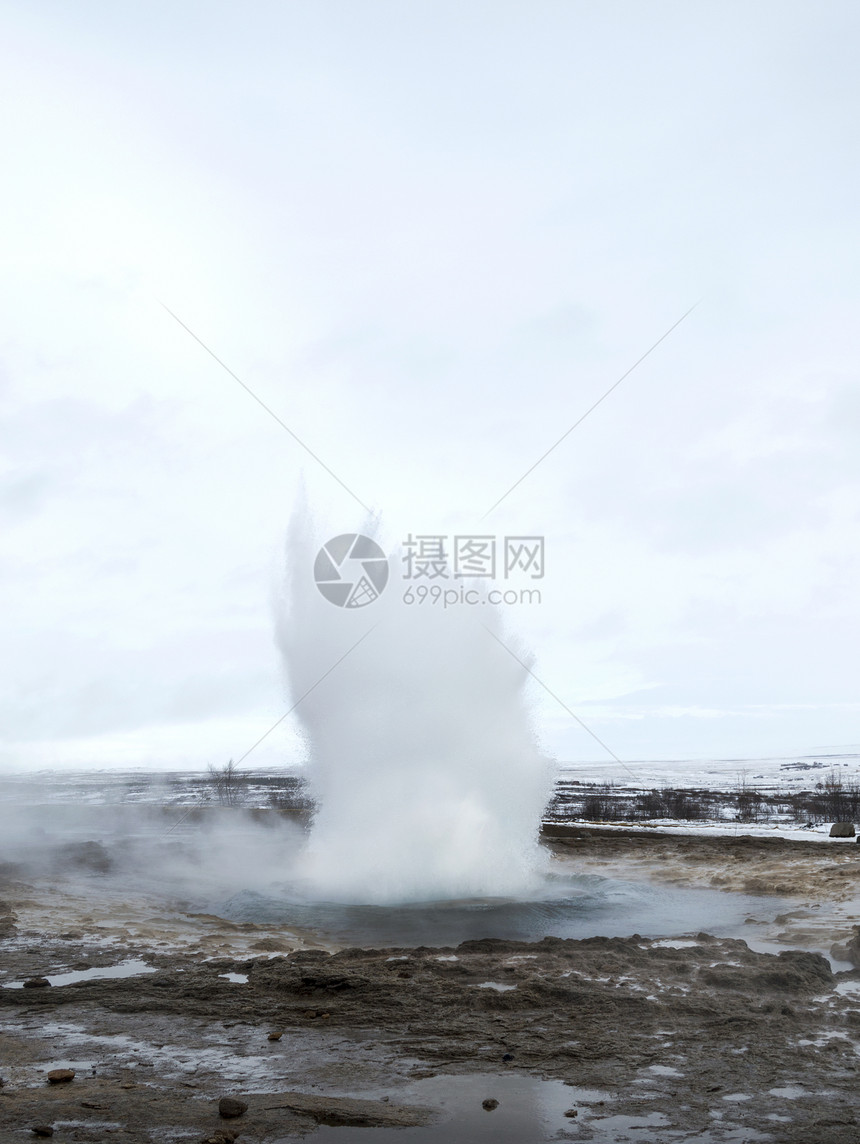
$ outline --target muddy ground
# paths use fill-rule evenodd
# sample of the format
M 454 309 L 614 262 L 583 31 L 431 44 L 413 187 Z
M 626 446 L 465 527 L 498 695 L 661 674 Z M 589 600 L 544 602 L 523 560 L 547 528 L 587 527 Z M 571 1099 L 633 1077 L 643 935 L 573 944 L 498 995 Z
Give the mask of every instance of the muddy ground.
M 523 1140 L 770 1141 L 836 1144 L 860 1139 L 860 928 L 856 928 L 860 845 L 612 833 L 578 827 L 561 829 L 548 842 L 560 864 L 642 877 L 787 897 L 793 907 L 774 922 L 774 943 L 801 947 L 754 953 L 742 940 L 679 933 L 677 941 L 637 937 L 527 942 L 475 940 L 452 948 L 321 950 L 311 936 L 216 918 L 156 917 L 157 902 L 94 907 L 93 890 L 79 901 L 60 875 L 33 881 L 7 868 L 0 909 L 0 1142 L 32 1140 L 38 1127 L 58 1141 L 195 1141 L 237 1138 L 246 1144 L 298 1139 L 324 1125 L 337 1125 L 343 1140 L 371 1140 L 367 1126 L 403 1128 L 391 1139 L 408 1141 L 422 1124 L 443 1121 L 438 1140 L 471 1140 L 421 1088 L 425 1078 L 480 1076 L 474 1099 L 501 1099 L 485 1116 L 504 1134 L 506 1072 L 570 1084 L 569 1116 Z M 13 989 L 27 979 L 114 965 L 137 958 L 156 971 L 122 978 Z M 234 1119 L 218 1115 L 221 1097 L 239 1098 L 248 1109 Z M 74 1079 L 49 1084 L 48 1071 L 73 1069 Z M 835 953 L 837 971 L 811 948 Z

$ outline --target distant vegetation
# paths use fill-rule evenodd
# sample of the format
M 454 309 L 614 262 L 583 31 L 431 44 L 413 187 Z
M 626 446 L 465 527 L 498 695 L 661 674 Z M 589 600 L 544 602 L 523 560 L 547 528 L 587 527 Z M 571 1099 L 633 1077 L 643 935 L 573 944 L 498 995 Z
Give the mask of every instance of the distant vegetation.
M 208 768 L 209 780 L 217 800 L 222 806 L 238 806 L 244 802 L 247 791 L 247 775 L 239 771 L 232 759 L 220 769 L 211 764 Z
M 860 783 L 833 774 L 809 790 L 789 792 L 751 786 L 742 778 L 731 792 L 698 788 L 687 789 L 670 787 L 639 789 L 617 786 L 611 783 L 593 784 L 563 779 L 559 781 L 547 814 L 548 820 L 558 822 L 566 820 L 632 822 L 666 819 L 682 821 L 720 820 L 747 823 L 790 822 L 813 825 L 827 822 L 860 820 Z
M 227 764 L 221 767 L 210 765 L 208 769 L 208 792 L 221 806 L 260 808 L 267 806 L 277 810 L 293 811 L 310 809 L 312 804 L 306 793 L 305 779 L 295 775 L 268 772 L 264 773 L 240 770 L 231 759 Z
M 669 786 L 636 788 L 608 783 L 589 783 L 560 777 L 544 817 L 548 822 L 643 822 L 665 820 L 696 822 L 704 820 L 743 823 L 777 823 L 811 825 L 839 821 L 860 822 L 860 781 L 833 772 L 803 791 L 753 785 L 741 776 L 732 789 L 685 788 Z M 240 770 L 232 760 L 220 767 L 210 766 L 204 779 L 186 774 L 165 777 L 174 804 L 196 799 L 198 807 L 210 803 L 258 811 L 266 809 L 307 817 L 314 807 L 304 776 L 271 770 L 258 771 Z

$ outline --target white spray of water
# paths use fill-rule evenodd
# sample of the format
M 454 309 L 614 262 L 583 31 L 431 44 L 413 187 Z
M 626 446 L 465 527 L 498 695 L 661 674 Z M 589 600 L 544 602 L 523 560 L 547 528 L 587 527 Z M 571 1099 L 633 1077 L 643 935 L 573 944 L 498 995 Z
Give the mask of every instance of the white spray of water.
M 552 788 L 549 763 L 538 750 L 522 693 L 528 674 L 482 625 L 502 636 L 499 612 L 489 605 L 445 610 L 431 603 L 404 605 L 402 582 L 395 574 L 381 598 L 364 608 L 335 607 L 321 596 L 313 580 L 314 557 L 320 546 L 305 509 L 298 510 L 291 524 L 287 545 L 288 591 L 278 623 L 278 636 L 292 695 L 306 737 L 312 792 L 319 804 L 302 870 L 313 892 L 328 900 L 379 903 L 526 895 L 536 888 L 543 865 L 538 839 L 540 818 Z M 315 686 L 352 647 L 349 654 Z

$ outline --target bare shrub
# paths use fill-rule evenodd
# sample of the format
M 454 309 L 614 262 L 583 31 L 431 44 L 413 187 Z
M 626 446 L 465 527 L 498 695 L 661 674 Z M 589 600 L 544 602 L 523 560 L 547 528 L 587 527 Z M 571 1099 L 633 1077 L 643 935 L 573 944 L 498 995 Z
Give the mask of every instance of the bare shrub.
M 231 758 L 224 766 L 218 768 L 211 764 L 208 768 L 209 780 L 213 788 L 218 802 L 223 806 L 238 806 L 243 804 L 246 792 L 247 778 L 236 766 Z
M 588 821 L 606 821 L 614 819 L 617 813 L 613 799 L 607 796 L 605 788 L 603 792 L 587 795 L 583 800 L 581 810 L 581 817 Z

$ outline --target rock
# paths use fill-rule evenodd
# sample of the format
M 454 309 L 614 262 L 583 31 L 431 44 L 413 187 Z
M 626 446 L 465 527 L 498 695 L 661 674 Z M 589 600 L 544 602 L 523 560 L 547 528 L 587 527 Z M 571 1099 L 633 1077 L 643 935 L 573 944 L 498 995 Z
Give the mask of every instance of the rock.
M 282 1038 L 283 1034 L 282 1032 L 270 1032 L 267 1038 L 269 1041 L 276 1042 Z
M 98 873 L 106 873 L 112 868 L 112 862 L 108 853 L 104 846 L 98 841 L 87 841 L 67 844 L 56 849 L 53 855 L 55 869 L 64 870 L 70 868 L 83 869 Z
M 221 1129 L 203 1139 L 202 1144 L 233 1144 L 237 1138 L 237 1134 L 233 1131 Z
M 300 1115 L 312 1118 L 317 1124 L 338 1127 L 362 1127 L 397 1128 L 416 1127 L 429 1123 L 436 1118 L 431 1109 L 393 1104 L 389 1102 L 367 1100 L 348 1097 L 314 1095 L 292 1092 L 280 1093 L 278 1102 L 266 1106 L 267 1111 L 285 1109 Z
M 30 978 L 25 980 L 23 984 L 23 988 L 39 988 L 50 987 L 50 983 L 45 977 L 37 977 L 35 978 Z
M 836 958 L 850 962 L 856 968 L 860 968 L 860 926 L 855 925 L 853 928 L 853 935 L 847 942 L 840 944 L 836 944 L 831 947 L 831 955 Z
M 309 968 L 302 971 L 300 979 L 302 989 L 306 991 L 311 990 L 317 991 L 336 992 L 348 990 L 361 990 L 367 988 L 371 983 L 368 978 L 353 972 L 339 973 L 324 969 L 313 969 Z
M 499 1105 L 498 1100 L 491 1098 L 487 1098 L 482 1101 L 482 1108 L 486 1111 L 494 1111 Z
M 836 822 L 832 824 L 829 834 L 830 837 L 845 838 L 854 838 L 856 833 L 853 823 L 849 822 Z
M 231 1097 L 223 1097 L 219 1102 L 219 1115 L 224 1118 L 237 1118 L 243 1115 L 248 1109 L 248 1103 Z
M 514 1059 L 514 1054 L 507 1052 L 502 1055 L 502 1061 L 509 1062 Z
M 290 948 L 289 944 L 281 939 L 273 938 L 266 938 L 250 945 L 250 949 L 266 952 L 288 952 Z
M 36 1125 L 31 1127 L 30 1131 L 36 1136 L 41 1138 L 52 1137 L 54 1134 L 54 1128 L 49 1125 Z
M 11 937 L 17 934 L 17 928 L 14 924 L 17 918 L 10 906 L 4 901 L 0 901 L 0 938 Z
M 574 1108 L 570 1108 L 564 1112 L 564 1116 L 568 1118 L 576 1118 L 578 1115 L 578 1110 Z
M 0 940 L 17 936 L 18 930 L 14 923 L 15 919 L 14 915 L 0 916 Z
M 47 1079 L 50 1084 L 55 1084 L 71 1082 L 76 1075 L 73 1069 L 53 1069 L 47 1073 Z

